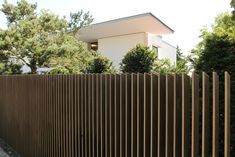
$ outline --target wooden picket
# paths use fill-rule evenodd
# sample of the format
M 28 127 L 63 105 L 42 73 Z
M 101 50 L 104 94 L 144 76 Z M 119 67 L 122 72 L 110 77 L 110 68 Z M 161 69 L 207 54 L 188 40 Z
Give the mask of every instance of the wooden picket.
M 0 76 L 0 136 L 24 157 L 120 157 L 189 157 L 199 157 L 197 156 L 207 157 L 211 156 L 215 157 L 219 157 L 219 150 L 224 150 L 224 157 L 230 157 L 230 126 L 231 90 L 230 75 L 226 71 L 224 76 L 224 148 L 220 148 L 219 141 L 223 138 L 219 136 L 219 121 L 220 117 L 219 102 L 219 76 L 215 72 L 211 75 L 212 82 L 210 83 L 210 76 L 204 72 L 200 78 L 200 75 L 193 72 L 191 77 L 185 74 L 157 74 L 153 73 L 137 74 L 92 74 L 70 75 L 26 75 Z M 210 132 L 212 135 L 212 142 L 209 141 Z

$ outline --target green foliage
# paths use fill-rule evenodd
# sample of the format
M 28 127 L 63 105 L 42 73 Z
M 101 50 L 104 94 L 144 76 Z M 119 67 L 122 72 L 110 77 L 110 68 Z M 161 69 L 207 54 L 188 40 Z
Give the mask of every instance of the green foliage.
M 220 98 L 220 114 L 223 119 L 223 115 L 224 95 L 223 97 L 224 89 L 224 71 L 228 71 L 231 76 L 232 93 L 231 98 L 231 118 L 235 120 L 235 61 L 235 21 L 232 20 L 232 14 L 228 13 L 223 13 L 217 17 L 211 31 L 207 29 L 202 29 L 201 34 L 202 41 L 198 45 L 196 49 L 192 50 L 192 56 L 191 61 L 197 73 L 201 73 L 203 71 L 207 72 L 211 77 L 212 72 L 218 72 L 220 79 L 220 92 L 219 90 Z M 235 135 L 232 133 L 231 142 L 231 154 L 235 154 Z M 235 133 L 235 122 L 232 120 L 231 127 L 231 132 Z M 222 128 L 224 123 L 222 118 L 220 122 Z M 222 151 L 224 150 L 220 150 L 220 156 L 223 156 Z M 220 143 L 222 149 L 223 144 L 223 140 Z M 223 130 L 221 130 L 220 134 L 223 135 Z
M 177 59 L 176 66 L 174 70 L 172 70 L 176 73 L 188 73 L 190 70 L 190 66 L 189 68 L 188 63 L 189 61 L 188 56 L 184 56 L 183 53 L 179 47 L 178 45 L 176 49 Z
M 170 60 L 166 59 L 157 59 L 155 63 L 154 64 L 154 72 L 161 73 L 170 73 L 175 71 L 175 66 L 170 63 Z
M 56 67 L 47 72 L 47 74 L 79 74 L 80 72 L 77 68 L 73 69 L 73 68 L 60 67 Z
M 21 74 L 22 72 L 21 67 L 23 66 L 14 62 L 8 62 L 7 64 L 5 63 L 0 63 L 0 73 L 1 75 L 16 74 Z
M 234 9 L 232 12 L 233 16 L 233 20 L 235 20 L 235 0 L 231 0 L 231 4 L 230 2 L 232 8 Z
M 232 15 L 228 13 L 224 13 L 224 14 L 219 15 L 216 19 L 211 32 L 204 28 L 201 32 L 201 36 L 202 40 L 198 45 L 196 49 L 192 50 L 192 54 L 193 58 L 191 58 L 191 61 L 194 66 L 195 70 L 205 70 L 209 72 L 216 71 L 231 71 L 235 70 L 234 67 L 235 57 L 234 59 L 235 51 L 235 21 L 231 20 Z
M 122 60 L 121 65 L 121 71 L 124 72 L 131 72 L 135 73 L 139 72 L 142 73 L 146 72 L 150 72 L 152 71 L 154 67 L 154 63 L 157 57 L 157 53 L 153 50 L 152 50 L 148 47 L 140 45 L 137 45 L 136 47 L 128 51 L 127 53 Z
M 183 56 L 183 54 L 179 48 L 178 46 L 177 49 L 177 61 L 176 65 L 171 64 L 170 60 L 168 59 L 158 59 L 157 56 L 157 52 L 147 47 L 141 45 L 137 45 L 137 46 L 129 51 L 124 57 L 121 64 L 121 71 L 124 72 L 138 72 L 142 73 L 147 72 L 168 73 L 174 73 L 172 72 L 179 73 L 187 73 L 189 72 L 189 68 L 187 65 L 188 61 L 187 57 Z
M 189 71 L 190 70 L 188 64 L 187 66 L 188 61 L 187 57 L 184 56 L 180 48 L 177 45 L 176 52 L 177 58 L 176 65 L 171 64 L 170 60 L 168 59 L 156 59 L 154 66 L 154 72 L 161 73 L 188 73 Z
M 187 73 L 185 74 L 189 73 L 190 69 L 191 68 L 187 65 L 188 63 L 188 58 L 186 57 L 182 58 L 184 59 L 178 60 L 177 59 L 176 67 L 174 71 L 176 73 Z
M 187 65 L 188 62 L 187 59 L 182 59 L 177 61 L 176 65 L 172 65 L 170 61 L 167 59 L 157 59 L 155 62 L 154 66 L 154 70 L 152 71 L 159 73 L 176 73 L 180 74 L 181 73 L 186 73 L 186 75 L 189 71 L 190 70 L 188 66 Z
M 107 58 L 103 56 L 97 52 L 95 53 L 97 53 L 93 60 L 92 59 L 89 65 L 86 70 L 89 73 L 115 73 L 116 71 L 113 66 L 111 61 Z
M 82 26 L 90 24 L 91 20 L 91 16 L 87 13 L 84 14 L 83 11 L 77 13 L 71 14 L 70 22 L 67 22 L 65 18 L 61 18 L 47 10 L 41 10 L 40 13 L 36 13 L 37 4 L 30 4 L 25 0 L 19 0 L 16 5 L 11 4 L 6 1 L 3 3 L 1 10 L 5 15 L 7 19 L 8 27 L 5 31 L 0 29 L 0 61 L 4 63 L 9 63 L 13 58 L 17 63 L 17 65 L 27 65 L 31 69 L 31 73 L 34 74 L 37 72 L 38 68 L 48 67 L 49 68 L 65 66 L 68 70 L 70 68 L 80 70 L 87 66 L 92 55 L 87 49 L 85 45 L 74 37 L 74 34 L 69 33 L 68 30 L 75 31 L 76 26 Z
M 70 13 L 70 20 L 68 24 L 69 28 L 69 31 L 75 35 L 78 31 L 81 28 L 85 26 L 86 26 L 90 25 L 93 21 L 95 19 L 91 16 L 89 12 L 85 12 L 82 10 L 76 13 Z
M 182 59 L 183 58 L 183 54 L 180 48 L 179 47 L 178 45 L 176 48 L 176 53 L 177 59 L 176 57 L 177 61 Z

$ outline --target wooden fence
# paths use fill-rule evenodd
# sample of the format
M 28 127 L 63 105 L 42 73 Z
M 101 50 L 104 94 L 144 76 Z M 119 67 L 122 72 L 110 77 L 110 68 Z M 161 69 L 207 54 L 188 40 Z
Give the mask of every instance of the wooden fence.
M 0 76 L 0 137 L 12 146 L 24 157 L 158 157 L 198 157 L 199 155 L 203 157 L 209 157 L 211 152 L 214 157 L 219 156 L 219 149 L 223 149 L 225 157 L 230 157 L 230 76 L 226 71 L 224 80 L 225 87 L 224 96 L 225 100 L 224 107 L 224 128 L 219 128 L 219 79 L 217 74 L 213 72 L 212 93 L 210 92 L 209 76 L 204 72 L 202 76 L 202 82 L 197 74 L 193 73 L 191 78 L 184 74 L 180 75 L 172 74 L 118 74 L 114 75 L 110 74 L 66 75 L 33 75 L 11 76 Z M 224 129 L 224 148 L 219 148 L 219 130 Z M 213 102 L 212 111 L 210 111 L 210 102 Z M 209 138 L 211 133 L 212 139 Z M 212 129 L 209 125 L 213 125 Z

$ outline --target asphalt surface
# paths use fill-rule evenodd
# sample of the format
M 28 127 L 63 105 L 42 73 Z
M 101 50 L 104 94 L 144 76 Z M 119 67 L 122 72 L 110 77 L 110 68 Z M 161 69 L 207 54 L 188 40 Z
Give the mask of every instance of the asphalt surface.
M 0 157 L 11 157 L 9 155 L 5 153 L 6 152 L 2 150 L 4 149 L 0 148 Z
M 0 138 L 0 157 L 21 157 L 16 151 L 3 140 Z

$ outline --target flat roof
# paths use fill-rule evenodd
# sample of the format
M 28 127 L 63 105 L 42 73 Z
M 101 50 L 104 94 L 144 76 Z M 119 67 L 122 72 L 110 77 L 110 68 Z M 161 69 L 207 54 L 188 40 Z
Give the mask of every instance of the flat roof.
M 151 13 L 143 13 L 145 14 L 141 14 L 122 18 L 112 20 L 104 22 L 93 24 L 89 26 L 84 27 L 79 30 L 79 36 L 80 40 L 87 42 L 95 42 L 99 39 L 116 36 L 131 34 L 138 33 L 142 33 L 144 32 L 153 34 L 158 35 L 170 34 L 174 33 L 173 29 L 172 29 L 164 23 Z

